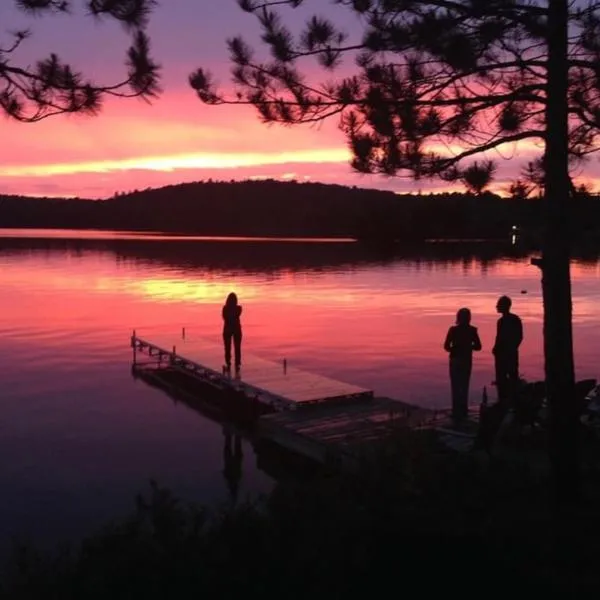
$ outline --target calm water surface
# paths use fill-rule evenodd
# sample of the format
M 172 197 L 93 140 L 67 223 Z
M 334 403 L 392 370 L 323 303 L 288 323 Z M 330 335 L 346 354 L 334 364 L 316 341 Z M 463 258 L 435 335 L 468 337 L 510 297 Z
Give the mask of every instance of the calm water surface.
M 229 290 L 236 290 L 244 307 L 245 350 L 338 379 L 374 389 L 376 393 L 431 407 L 448 406 L 447 357 L 440 346 L 458 308 L 469 306 L 485 347 L 474 362 L 471 399 L 475 402 L 492 378 L 491 348 L 495 330 L 494 304 L 499 294 L 510 294 L 526 328 L 522 356 L 522 375 L 533 380 L 542 375 L 541 300 L 539 273 L 526 256 L 501 257 L 482 248 L 476 253 L 436 248 L 416 256 L 395 257 L 369 252 L 355 244 L 187 240 L 130 234 L 69 233 L 69 240 L 57 232 L 0 233 L 0 380 L 2 416 L 0 430 L 0 540 L 14 533 L 47 543 L 85 533 L 131 508 L 133 497 L 153 478 L 186 498 L 211 503 L 228 502 L 230 492 L 224 475 L 222 426 L 131 377 L 129 337 L 133 328 L 151 338 L 152 332 L 177 336 L 184 326 L 189 334 L 220 342 L 220 307 Z M 598 376 L 597 350 L 600 346 L 600 268 L 596 260 L 573 264 L 575 338 L 578 377 Z M 244 441 L 240 498 L 269 490 L 274 480 L 257 465 L 258 459 L 251 444 Z

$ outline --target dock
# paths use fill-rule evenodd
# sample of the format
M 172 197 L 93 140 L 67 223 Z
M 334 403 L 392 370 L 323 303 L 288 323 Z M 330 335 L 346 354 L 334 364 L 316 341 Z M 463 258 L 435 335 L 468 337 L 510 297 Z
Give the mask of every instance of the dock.
M 355 467 L 362 458 L 374 452 L 402 430 L 425 428 L 443 429 L 448 421 L 447 414 L 417 407 L 394 399 L 375 397 L 374 391 L 289 366 L 285 360 L 278 362 L 269 361 L 244 352 L 240 372 L 232 373 L 223 367 L 223 345 L 187 335 L 183 329 L 180 336 L 140 336 L 134 331 L 131 337 L 134 376 L 162 389 L 171 396 L 185 397 L 186 402 L 210 404 L 211 411 L 218 410 L 222 418 L 245 422 L 256 441 L 278 447 L 318 463 L 343 469 Z M 470 430 L 465 437 L 473 439 Z M 214 393 L 207 395 L 207 388 Z
M 241 369 L 238 373 L 225 370 L 223 363 L 223 346 L 198 338 L 191 338 L 183 331 L 180 337 L 152 336 L 152 340 L 140 337 L 134 332 L 131 338 L 134 366 L 140 366 L 139 354 L 145 355 L 149 359 L 149 363 L 156 368 L 167 367 L 183 372 L 196 379 L 223 390 L 236 392 L 257 403 L 268 406 L 277 411 L 288 410 L 295 410 L 317 404 L 362 401 L 373 399 L 373 391 L 316 374 L 310 373 L 288 365 L 286 360 L 278 363 L 260 358 L 244 352 Z M 148 367 L 147 361 L 141 366 Z
M 318 463 L 345 470 L 358 466 L 361 460 L 382 449 L 393 436 L 400 434 L 408 428 L 414 429 L 423 424 L 431 417 L 432 412 L 389 398 L 374 398 L 369 402 L 356 403 L 334 406 L 321 406 L 309 411 L 282 412 L 263 416 L 258 419 L 258 433 L 260 437 L 293 451 Z
M 540 452 L 544 435 L 544 382 L 531 382 L 524 385 L 519 396 L 519 403 L 513 410 L 498 402 L 489 405 L 485 386 L 480 404 L 470 406 L 467 418 L 459 423 L 453 420 L 449 410 L 432 410 L 408 404 L 396 399 L 377 397 L 372 390 L 292 367 L 285 359 L 278 362 L 265 360 L 244 352 L 242 367 L 238 375 L 222 368 L 223 345 L 188 336 L 183 329 L 178 336 L 152 335 L 138 336 L 134 330 L 131 340 L 133 354 L 132 375 L 163 391 L 175 402 L 182 402 L 204 416 L 222 425 L 226 433 L 225 442 L 232 436 L 245 437 L 253 444 L 257 458 L 269 473 L 289 476 L 290 468 L 313 471 L 315 464 L 334 470 L 352 470 L 373 459 L 378 460 L 394 454 L 405 443 L 410 432 L 433 432 L 438 448 L 463 453 L 475 452 L 484 457 L 498 456 L 525 463 L 540 471 L 548 469 L 545 451 Z M 597 380 L 588 379 L 577 382 L 577 388 L 583 407 L 598 398 Z

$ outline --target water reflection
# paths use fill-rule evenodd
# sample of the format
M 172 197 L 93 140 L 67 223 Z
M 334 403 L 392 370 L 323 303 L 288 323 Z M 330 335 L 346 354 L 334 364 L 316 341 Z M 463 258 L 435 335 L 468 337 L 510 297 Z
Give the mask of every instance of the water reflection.
M 152 477 L 192 499 L 227 502 L 270 488 L 271 478 L 265 474 L 283 472 L 271 456 L 256 454 L 251 443 L 207 409 L 193 411 L 130 376 L 129 332 L 178 336 L 184 326 L 187 334 L 220 342 L 220 307 L 229 290 L 237 291 L 244 306 L 246 351 L 276 360 L 375 390 L 378 394 L 435 407 L 449 406 L 449 384 L 443 340 L 459 306 L 470 306 L 484 347 L 474 360 L 471 388 L 474 401 L 493 378 L 492 347 L 496 324 L 495 301 L 507 293 L 524 322 L 525 339 L 521 349 L 522 374 L 532 380 L 542 375 L 542 313 L 539 269 L 530 265 L 530 255 L 514 246 L 436 244 L 395 253 L 348 243 L 235 242 L 143 239 L 138 237 L 105 239 L 97 235 L 92 239 L 0 239 L 0 353 L 3 417 L 0 423 L 0 524 L 0 536 L 18 528 L 59 536 L 71 528 L 78 531 L 128 508 L 132 497 Z M 573 264 L 574 328 L 578 378 L 598 377 L 596 349 L 600 346 L 600 268 L 597 258 L 583 257 Z
M 243 452 L 242 449 L 242 440 L 241 436 L 233 431 L 231 426 L 226 425 L 223 427 L 224 445 L 223 451 L 224 467 L 223 474 L 229 490 L 231 500 L 233 504 L 237 503 L 242 473 Z
M 366 249 L 357 244 L 287 243 L 196 241 L 180 240 L 163 243 L 140 239 L 94 239 L 0 239 L 0 260 L 4 297 L 1 301 L 3 334 L 23 339 L 22 332 L 38 344 L 54 344 L 64 352 L 65 338 L 76 347 L 87 337 L 105 338 L 94 346 L 97 353 L 107 344 L 116 351 L 117 332 L 135 329 L 179 331 L 183 325 L 198 335 L 218 337 L 218 307 L 233 288 L 249 308 L 246 322 L 253 350 L 278 358 L 285 356 L 318 370 L 334 370 L 338 376 L 350 374 L 387 393 L 418 395 L 428 403 L 442 402 L 441 373 L 434 393 L 430 382 L 416 386 L 426 362 L 437 369 L 440 358 L 440 340 L 458 306 L 469 305 L 481 326 L 485 352 L 480 362 L 486 368 L 495 323 L 494 300 L 504 292 L 512 296 L 526 323 L 526 338 L 530 359 L 524 366 L 538 377 L 541 366 L 541 300 L 539 271 L 530 265 L 528 254 L 504 254 L 505 246 L 436 244 L 399 255 Z M 598 261 L 577 261 L 573 267 L 576 326 L 586 332 L 577 339 L 585 365 L 591 324 L 596 324 Z
M 476 263 L 482 267 L 506 257 L 524 258 L 527 253 L 506 243 L 464 243 L 458 244 L 432 243 L 398 251 L 390 247 L 378 248 L 348 241 L 273 241 L 240 239 L 232 243 L 218 238 L 161 237 L 130 234 L 124 237 L 108 232 L 80 233 L 85 237 L 77 238 L 78 232 L 68 232 L 69 237 L 8 237 L 0 229 L 0 252 L 43 255 L 49 256 L 58 251 L 71 258 L 79 258 L 91 253 L 111 253 L 118 263 L 133 263 L 141 266 L 154 264 L 179 269 L 195 268 L 211 271 L 222 271 L 263 273 L 352 269 L 365 265 L 387 264 L 399 259 L 409 260 L 414 268 L 460 266 L 469 269 Z

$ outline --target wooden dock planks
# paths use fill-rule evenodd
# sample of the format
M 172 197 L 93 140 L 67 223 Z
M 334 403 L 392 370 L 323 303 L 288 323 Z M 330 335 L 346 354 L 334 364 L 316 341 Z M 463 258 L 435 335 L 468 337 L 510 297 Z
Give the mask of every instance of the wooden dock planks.
M 274 409 L 278 412 L 252 418 L 257 424 L 258 437 L 320 463 L 343 468 L 356 466 L 361 458 L 382 447 L 398 429 L 435 429 L 448 437 L 473 439 L 472 427 L 457 432 L 452 427 L 446 412 L 437 413 L 388 398 L 374 398 L 373 391 L 287 366 L 244 353 L 239 376 L 223 372 L 223 350 L 222 345 L 188 337 L 176 338 L 152 335 L 148 338 L 137 336 L 134 331 L 131 342 L 135 352 L 145 352 L 162 363 L 164 372 L 191 374 L 199 382 L 209 382 L 222 391 L 241 392 L 246 398 L 257 401 L 269 411 Z
M 183 338 L 175 339 L 165 336 L 142 337 L 135 334 L 132 337 L 132 346 L 139 351 L 151 351 L 154 355 L 161 354 L 186 371 L 216 378 L 230 388 L 242 391 L 272 404 L 277 409 L 291 409 L 306 405 L 349 399 L 370 399 L 373 395 L 372 391 L 350 384 L 331 379 L 324 376 L 311 373 L 263 359 L 244 352 L 240 374 L 223 373 L 223 349 L 221 345 L 198 339 Z
M 430 412 L 422 409 L 417 409 L 399 401 L 386 398 L 375 398 L 370 401 L 336 406 L 320 406 L 310 410 L 278 413 L 264 416 L 259 419 L 258 426 L 259 435 L 262 437 L 321 463 L 335 463 L 350 466 L 366 451 L 370 450 L 378 443 L 384 441 L 399 427 L 413 426 L 420 421 L 426 419 Z

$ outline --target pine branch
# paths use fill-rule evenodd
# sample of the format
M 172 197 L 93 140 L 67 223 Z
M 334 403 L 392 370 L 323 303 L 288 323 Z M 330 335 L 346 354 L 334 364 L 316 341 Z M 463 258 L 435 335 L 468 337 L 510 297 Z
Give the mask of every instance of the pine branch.
M 87 0 L 86 4 L 92 16 L 112 18 L 122 23 L 131 31 L 132 43 L 128 50 L 125 65 L 127 76 L 115 83 L 99 83 L 89 80 L 53 54 L 31 66 L 14 65 L 10 59 L 14 52 L 30 36 L 28 31 L 16 32 L 14 42 L 6 48 L 0 48 L 0 106 L 9 117 L 22 122 L 34 122 L 63 113 L 95 114 L 100 110 L 103 98 L 107 96 L 126 97 L 138 97 L 148 100 L 159 93 L 160 66 L 151 59 L 149 40 L 144 31 L 150 13 L 155 4 L 155 0 Z M 16 0 L 17 6 L 26 12 L 41 15 L 56 12 L 68 12 L 71 7 L 71 2 L 56 0 Z
M 202 101 L 214 104 L 250 104 L 256 107 L 261 120 L 288 125 L 319 121 L 337 115 L 354 154 L 353 167 L 359 171 L 395 174 L 408 171 L 418 177 L 427 175 L 460 178 L 458 163 L 501 146 L 530 138 L 544 139 L 548 85 L 548 2 L 521 0 L 338 0 L 333 3 L 359 17 L 364 26 L 361 38 L 353 41 L 331 21 L 315 16 L 308 19 L 301 35 L 294 37 L 283 21 L 284 9 L 305 5 L 302 0 L 257 1 L 240 0 L 240 5 L 259 20 L 263 32 L 262 40 L 274 59 L 269 63 L 255 60 L 253 48 L 238 37 L 230 44 L 236 93 L 228 96 L 215 88 L 211 75 L 201 69 L 189 79 Z M 570 8 L 569 54 L 571 122 L 569 151 L 575 161 L 595 150 L 600 111 L 600 1 L 581 8 L 574 2 Z M 357 67 L 353 75 L 324 83 L 300 70 L 301 62 L 314 58 L 331 73 L 335 73 L 342 58 L 354 58 Z M 432 143 L 462 146 L 462 152 L 440 156 L 426 152 Z
M 528 139 L 537 138 L 541 140 L 545 140 L 545 132 L 542 130 L 532 130 L 518 133 L 513 135 L 503 136 L 474 148 L 467 149 L 449 158 L 442 159 L 440 163 L 440 170 L 444 170 L 458 163 L 466 158 L 498 148 L 500 146 Z

